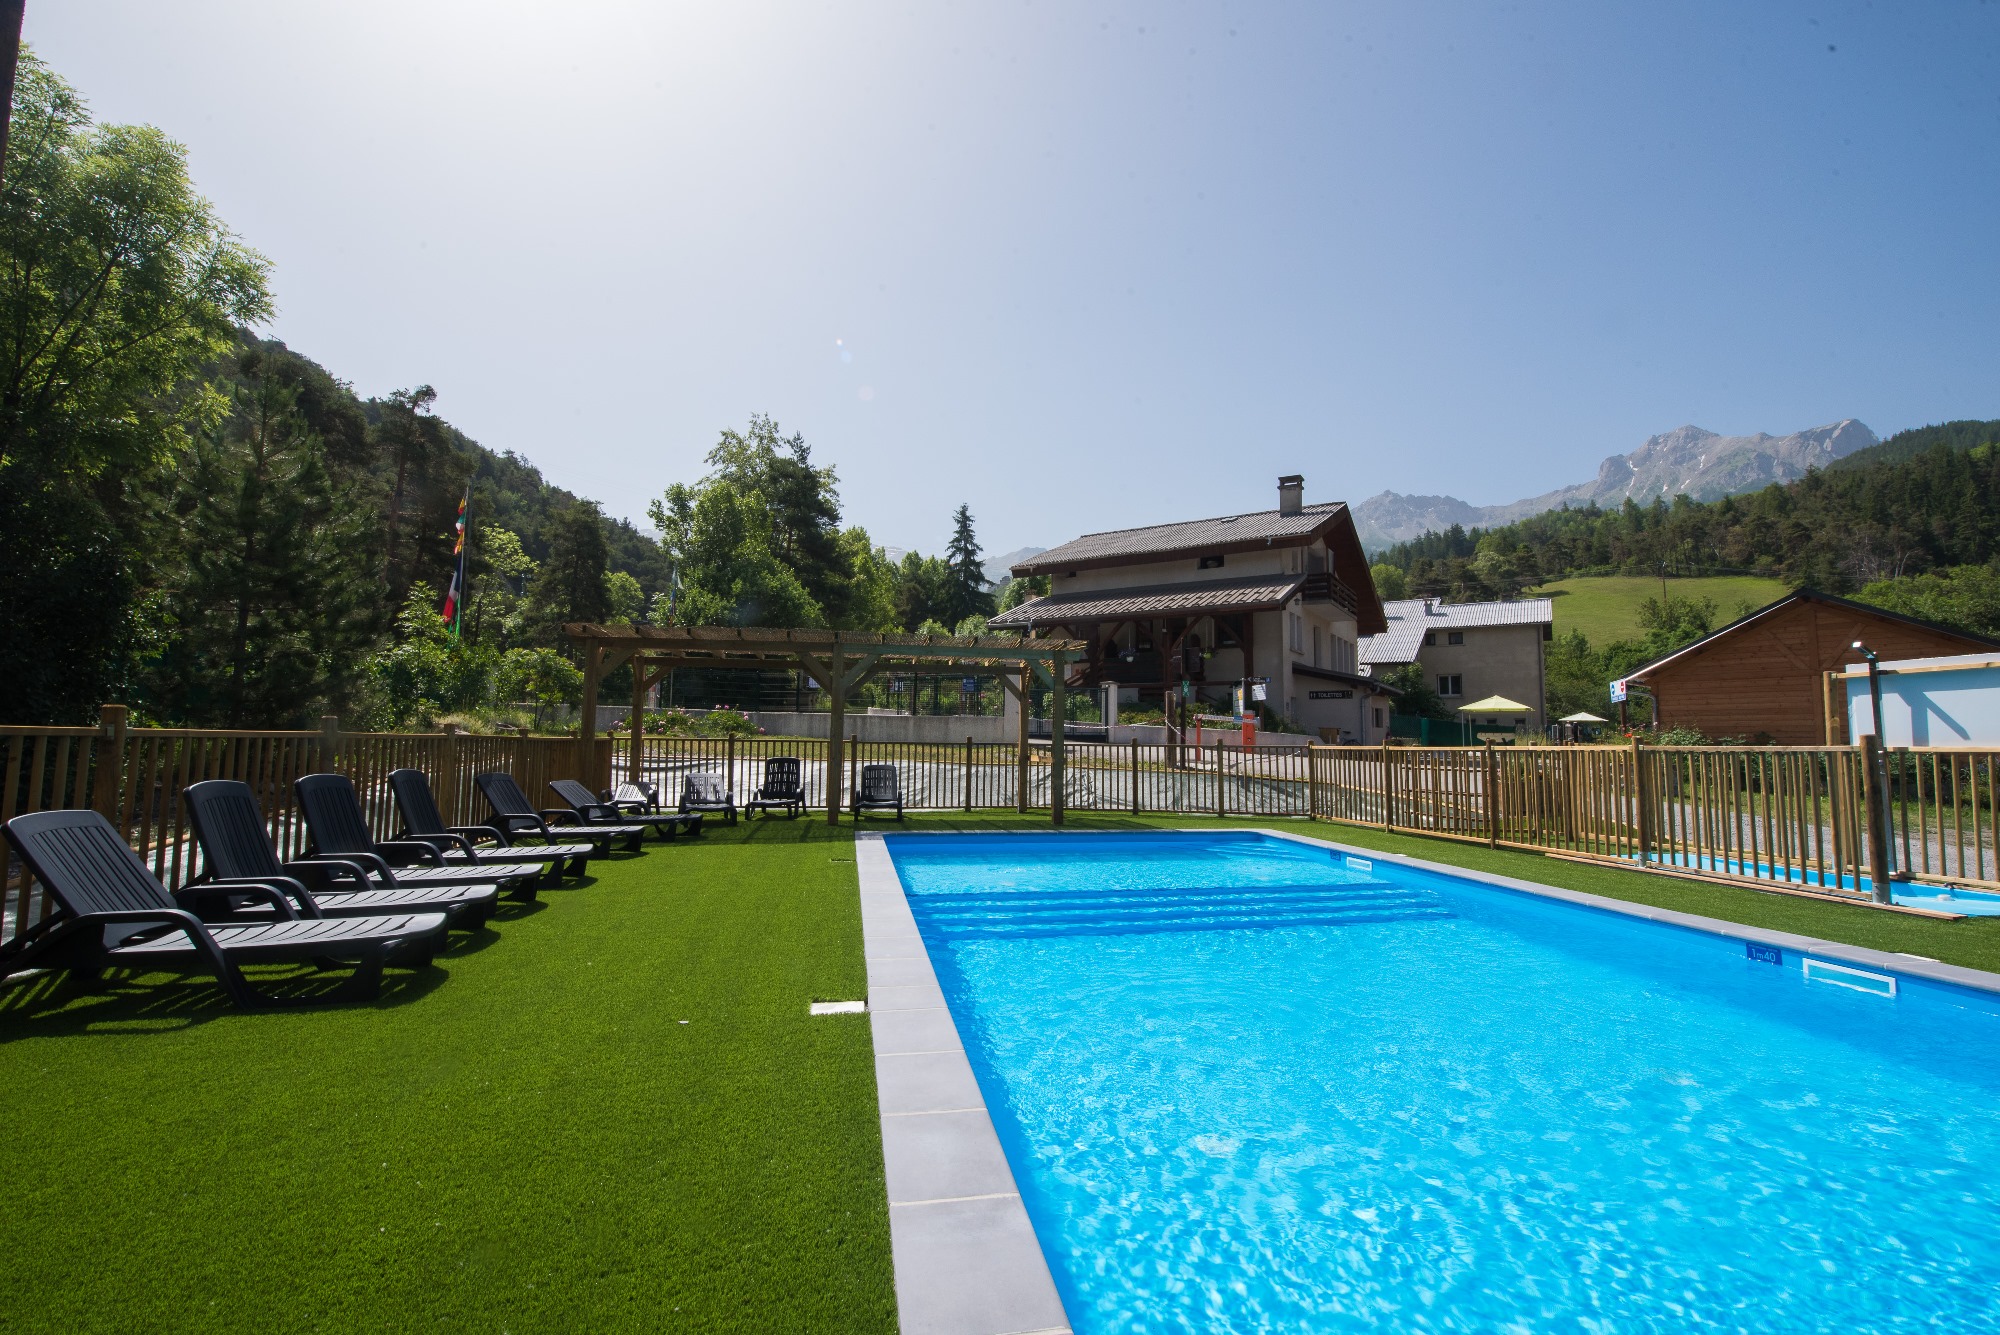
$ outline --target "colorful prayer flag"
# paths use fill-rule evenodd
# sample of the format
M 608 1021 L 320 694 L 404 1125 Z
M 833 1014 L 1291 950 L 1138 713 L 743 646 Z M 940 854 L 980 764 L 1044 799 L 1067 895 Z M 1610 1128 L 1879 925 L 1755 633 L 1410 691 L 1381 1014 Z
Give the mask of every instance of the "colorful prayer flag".
M 453 576 L 442 609 L 442 617 L 449 625 L 454 638 L 458 638 L 462 626 L 463 604 L 466 585 L 467 550 L 467 531 L 470 488 L 469 484 L 458 508 Z

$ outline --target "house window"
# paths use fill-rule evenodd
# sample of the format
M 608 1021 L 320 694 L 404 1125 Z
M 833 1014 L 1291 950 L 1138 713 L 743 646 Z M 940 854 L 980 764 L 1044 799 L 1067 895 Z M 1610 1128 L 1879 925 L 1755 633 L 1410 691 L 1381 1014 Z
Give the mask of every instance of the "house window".
M 1316 625 L 1312 629 L 1312 649 L 1311 662 L 1314 667 L 1322 667 L 1322 629 Z
M 1424 633 L 1423 642 L 1426 647 L 1436 646 L 1436 637 L 1435 632 L 1428 631 Z
M 1464 632 L 1453 631 L 1447 633 L 1447 641 L 1448 645 L 1464 645 Z
M 1290 640 L 1290 648 L 1295 653 L 1304 653 L 1304 624 L 1303 619 L 1299 614 L 1289 614 Z
M 1224 554 L 1217 554 L 1203 555 L 1199 559 L 1198 568 L 1202 570 L 1214 569 L 1223 567 L 1225 563 Z
M 1373 724 L 1376 728 L 1380 728 L 1384 725 L 1383 711 L 1380 707 L 1375 707 L 1372 712 L 1373 716 Z
M 1456 698 L 1462 696 L 1462 674 L 1440 674 L 1437 678 L 1437 692 L 1440 697 L 1449 698 Z

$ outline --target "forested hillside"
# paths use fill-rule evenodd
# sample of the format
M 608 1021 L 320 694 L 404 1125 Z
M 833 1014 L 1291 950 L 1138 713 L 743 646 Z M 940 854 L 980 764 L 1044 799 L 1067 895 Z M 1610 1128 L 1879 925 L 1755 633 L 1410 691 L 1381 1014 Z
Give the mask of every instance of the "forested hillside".
M 0 199 L 0 530 L 0 723 L 90 722 L 100 702 L 127 702 L 140 720 L 210 726 L 301 726 L 330 711 L 358 726 L 394 727 L 456 713 L 491 720 L 517 701 L 545 705 L 573 699 L 578 676 L 557 628 L 566 620 L 639 620 L 972 629 L 992 607 L 969 511 L 961 505 L 949 556 L 890 562 L 862 530 L 842 527 L 836 474 L 766 417 L 720 433 L 702 480 L 664 487 L 654 511 L 663 542 L 547 481 L 526 459 L 485 449 L 435 414 L 428 384 L 368 399 L 305 356 L 253 332 L 271 312 L 270 264 L 231 233 L 188 179 L 184 149 L 149 127 L 96 125 L 70 87 L 24 51 Z M 453 573 L 457 509 L 472 488 L 464 613 L 447 623 L 440 602 Z
M 1838 593 L 1934 567 L 1984 564 L 2000 551 L 2000 503 L 2000 422 L 1963 422 L 1905 432 L 1800 480 L 1708 503 L 1687 500 L 1552 511 L 1487 531 L 1454 528 L 1390 547 L 1376 561 L 1403 571 L 1412 593 L 1436 593 L 1458 598 L 1504 597 L 1539 583 L 1578 574 L 1761 574 Z

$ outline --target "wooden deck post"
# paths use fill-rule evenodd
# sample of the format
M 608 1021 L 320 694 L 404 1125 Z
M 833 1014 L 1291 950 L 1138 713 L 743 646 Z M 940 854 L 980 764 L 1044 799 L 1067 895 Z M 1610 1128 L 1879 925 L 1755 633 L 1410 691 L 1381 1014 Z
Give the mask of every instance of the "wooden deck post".
M 1052 685 L 1051 694 L 1051 824 L 1061 826 L 1065 819 L 1065 787 L 1066 757 L 1065 734 L 1067 659 L 1057 652 L 1050 659 Z
M 441 812 L 447 824 L 466 824 L 460 798 L 462 784 L 460 743 L 460 726 L 454 722 L 442 725 L 442 734 L 440 738 L 437 783 Z
M 129 714 L 128 708 L 122 705 L 108 704 L 100 707 L 99 733 L 95 743 L 92 807 L 115 824 L 120 824 L 121 814 L 118 808 L 122 797 L 122 770 Z
M 1017 718 L 1017 814 L 1026 814 L 1029 809 L 1030 720 L 1032 669 L 1025 659 L 1021 666 Z
M 1497 765 L 1494 744 L 1489 740 L 1484 743 L 1483 805 L 1489 848 L 1498 847 L 1499 808 L 1497 784 Z
M 1638 855 L 1642 864 L 1649 862 L 1654 838 L 1654 802 L 1643 747 L 1638 738 L 1634 737 L 1631 744 L 1630 753 L 1633 770 L 1633 790 L 1636 809 L 1635 829 Z
M 336 770 L 338 757 L 340 752 L 340 729 L 338 716 L 329 714 L 320 716 L 320 743 L 322 748 L 319 769 L 324 772 L 332 772 Z
M 827 658 L 828 679 L 824 684 L 829 691 L 830 707 L 826 759 L 826 818 L 829 825 L 838 825 L 840 818 L 844 774 L 843 763 L 846 658 L 837 645 Z
M 635 785 L 642 781 L 643 766 L 644 726 L 643 721 L 647 680 L 644 660 L 635 656 L 632 661 L 633 679 L 632 711 L 630 721 L 630 750 L 626 780 Z
M 1380 755 L 1382 776 L 1381 781 L 1383 829 L 1393 829 L 1395 824 L 1395 789 L 1391 759 L 1391 749 L 1385 740 L 1380 749 Z
M 1862 782 L 1866 820 L 1866 836 L 1872 901 L 1881 904 L 1892 904 L 1890 847 L 1892 823 L 1883 752 L 1878 735 L 1870 733 L 1861 736 Z

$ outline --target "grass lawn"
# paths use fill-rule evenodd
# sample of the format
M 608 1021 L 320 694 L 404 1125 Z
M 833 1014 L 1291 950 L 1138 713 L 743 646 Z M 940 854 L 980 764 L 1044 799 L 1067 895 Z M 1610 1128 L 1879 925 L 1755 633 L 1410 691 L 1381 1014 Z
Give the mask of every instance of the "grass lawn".
M 1601 647 L 1615 639 L 1641 639 L 1644 633 L 1637 618 L 1644 600 L 1661 596 L 1661 580 L 1642 576 L 1593 576 L 1556 581 L 1529 591 L 1530 596 L 1552 596 L 1555 633 L 1580 630 L 1594 646 Z M 1670 579 L 1665 582 L 1671 595 L 1694 600 L 1712 598 L 1718 607 L 1717 627 L 1737 619 L 1742 603 L 1757 609 L 1784 596 L 1790 590 L 1779 580 L 1750 576 L 1718 576 Z
M 0 988 L 0 1105 L 13 1142 L 0 1238 L 12 1267 L 0 1328 L 75 1331 L 216 1330 L 893 1330 L 895 1306 L 867 1021 L 806 1016 L 809 1000 L 861 996 L 863 974 L 851 831 L 804 820 L 748 823 L 603 864 L 593 884 L 545 893 L 543 908 L 505 919 L 423 975 L 395 974 L 380 1003 L 279 1014 L 233 1012 L 209 984 L 173 981 L 80 995 L 41 979 Z M 1773 928 L 2000 970 L 2000 919 L 1944 923 L 1339 825 L 1272 822 L 1340 841 Z M 1078 816 L 1073 828 L 1245 827 L 1250 821 Z M 921 816 L 918 829 L 1047 828 L 1046 818 Z

